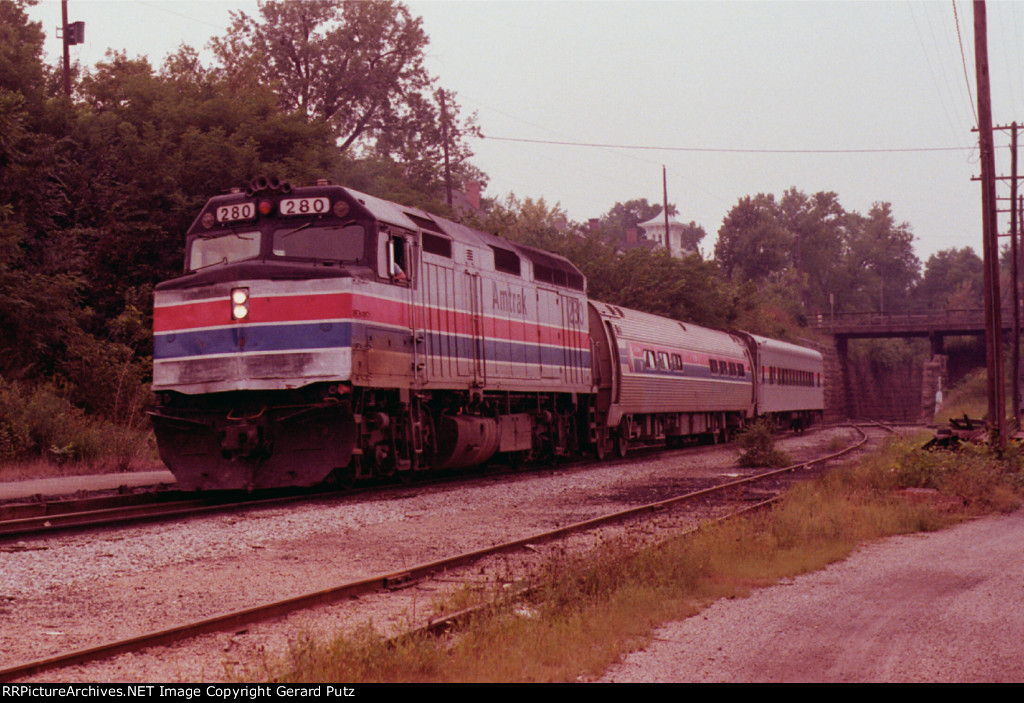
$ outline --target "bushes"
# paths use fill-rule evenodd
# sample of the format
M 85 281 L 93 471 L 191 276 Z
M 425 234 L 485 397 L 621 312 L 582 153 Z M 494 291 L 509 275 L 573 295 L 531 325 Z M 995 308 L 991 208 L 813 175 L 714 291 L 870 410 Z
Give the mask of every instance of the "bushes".
M 71 402 L 51 383 L 33 387 L 0 378 L 0 464 L 41 458 L 55 464 L 86 462 L 100 469 L 126 470 L 148 451 L 149 430 L 129 422 L 115 423 L 97 416 L 91 416 Z M 0 475 L 10 473 L 0 469 Z
M 783 452 L 774 448 L 773 427 L 772 422 L 763 418 L 750 425 L 738 436 L 737 441 L 744 450 L 739 459 L 740 466 L 748 468 L 766 468 L 781 467 L 790 463 L 790 458 Z
M 58 461 L 73 459 L 92 460 L 103 453 L 105 441 L 102 430 L 94 420 L 89 419 L 83 411 L 58 394 L 51 385 L 43 385 L 33 389 L 21 387 L 18 383 L 7 383 L 0 379 L 0 462 L 36 456 L 48 456 Z
M 943 494 L 958 497 L 970 508 L 1005 511 L 1016 507 L 1021 503 L 1017 495 L 1024 487 L 1024 474 L 1017 448 L 1011 446 L 1003 459 L 997 458 L 987 446 L 965 443 L 955 452 L 921 450 L 918 443 L 901 443 L 896 446 L 891 474 L 897 488 L 921 488 L 934 489 Z

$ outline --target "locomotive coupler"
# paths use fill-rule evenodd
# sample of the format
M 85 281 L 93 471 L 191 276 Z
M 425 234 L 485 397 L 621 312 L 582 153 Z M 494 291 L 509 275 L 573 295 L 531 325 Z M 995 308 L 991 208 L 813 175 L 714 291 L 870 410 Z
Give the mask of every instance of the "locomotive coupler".
M 221 449 L 227 455 L 235 457 L 249 457 L 264 446 L 262 428 L 256 424 L 245 422 L 224 427 L 221 436 Z

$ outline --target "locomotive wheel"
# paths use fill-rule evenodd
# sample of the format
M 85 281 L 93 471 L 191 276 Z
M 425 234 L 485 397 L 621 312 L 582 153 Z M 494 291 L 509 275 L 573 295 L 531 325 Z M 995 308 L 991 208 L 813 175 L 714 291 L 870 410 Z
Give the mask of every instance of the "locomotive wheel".
M 357 481 L 359 456 L 353 456 L 352 460 L 348 466 L 335 468 L 329 477 L 328 482 L 332 483 L 342 490 L 351 490 L 355 485 Z
M 615 438 L 615 452 L 619 458 L 626 458 L 628 451 L 628 439 L 620 429 Z
M 381 442 L 375 446 L 375 459 L 373 469 L 373 476 L 378 477 L 389 478 L 395 473 L 397 466 L 396 464 L 394 448 L 388 442 Z
M 594 451 L 595 455 L 598 460 L 603 460 L 607 457 L 611 443 L 609 435 L 606 430 L 599 430 L 594 444 Z
M 511 468 L 516 471 L 525 469 L 530 459 L 530 452 L 524 450 L 522 451 L 516 451 L 508 452 L 505 454 Z

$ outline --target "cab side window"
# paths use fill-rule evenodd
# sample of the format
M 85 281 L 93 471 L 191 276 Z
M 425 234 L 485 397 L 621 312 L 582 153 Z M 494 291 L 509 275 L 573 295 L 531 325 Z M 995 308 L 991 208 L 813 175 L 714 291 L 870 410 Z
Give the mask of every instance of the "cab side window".
M 412 273 L 409 265 L 408 248 L 406 238 L 401 236 L 392 236 L 389 241 L 387 247 L 387 262 L 389 278 L 394 282 L 399 283 L 407 283 Z

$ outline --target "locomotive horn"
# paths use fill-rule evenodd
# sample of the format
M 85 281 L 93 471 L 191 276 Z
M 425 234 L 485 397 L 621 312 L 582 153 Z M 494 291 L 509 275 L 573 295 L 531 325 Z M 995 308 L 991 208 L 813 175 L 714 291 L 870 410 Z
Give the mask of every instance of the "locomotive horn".
M 272 176 L 267 179 L 269 189 L 275 191 L 280 190 L 281 182 L 276 176 Z
M 268 180 L 265 176 L 261 176 L 254 179 L 253 180 L 250 186 L 254 193 L 256 192 L 260 192 L 267 189 L 269 184 Z
M 289 194 L 292 190 L 292 186 L 288 181 L 284 181 L 280 183 L 280 192 L 283 194 Z

